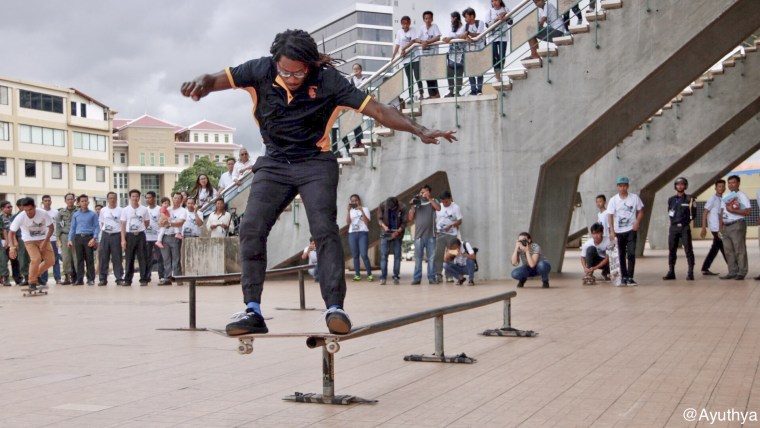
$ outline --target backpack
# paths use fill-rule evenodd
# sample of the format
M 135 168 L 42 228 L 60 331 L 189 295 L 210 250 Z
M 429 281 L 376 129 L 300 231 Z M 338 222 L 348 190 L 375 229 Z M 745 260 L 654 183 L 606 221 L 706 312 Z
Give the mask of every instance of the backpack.
M 466 241 L 462 241 L 462 249 L 464 254 L 470 254 L 467 250 L 467 246 L 468 244 L 472 247 L 473 251 L 474 256 L 475 254 L 475 259 L 473 260 L 475 265 L 475 271 L 478 271 L 479 269 L 477 258 L 477 254 L 479 250 L 479 248 L 473 246 L 467 242 Z

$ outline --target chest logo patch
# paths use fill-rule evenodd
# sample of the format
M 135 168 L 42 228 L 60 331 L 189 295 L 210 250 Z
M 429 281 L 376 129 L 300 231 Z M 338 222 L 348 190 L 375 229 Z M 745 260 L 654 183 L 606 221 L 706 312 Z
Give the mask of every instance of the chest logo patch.
M 317 95 L 316 88 L 317 90 L 317 86 L 309 86 L 308 94 L 311 99 L 315 99 Z

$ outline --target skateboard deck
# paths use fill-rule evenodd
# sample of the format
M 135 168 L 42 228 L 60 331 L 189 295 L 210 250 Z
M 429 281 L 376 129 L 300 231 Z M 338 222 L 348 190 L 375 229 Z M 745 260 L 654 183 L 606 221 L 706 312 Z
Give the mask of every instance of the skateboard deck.
M 622 280 L 620 268 L 620 262 L 619 253 L 617 249 L 617 243 L 613 240 L 607 248 L 607 253 L 609 257 L 610 279 L 614 286 L 622 286 Z
M 342 335 L 321 332 L 301 333 L 274 333 L 258 334 L 228 335 L 225 330 L 210 328 L 206 330 L 221 336 L 238 340 L 237 352 L 241 354 L 250 354 L 253 350 L 253 342 L 257 339 L 262 339 L 305 338 L 307 347 L 311 348 L 315 348 L 319 346 L 324 346 L 329 353 L 334 353 L 340 351 L 340 345 L 337 343 L 343 340 L 348 340 L 366 329 L 362 328 L 353 329 L 349 333 Z
M 32 296 L 36 296 L 47 295 L 48 293 L 47 289 L 41 289 L 31 290 L 27 287 L 23 288 L 22 289 L 23 293 L 22 295 L 23 297 Z
M 596 280 L 595 276 L 591 275 L 587 275 L 585 276 L 584 276 L 582 284 L 585 286 L 597 285 L 596 284 Z

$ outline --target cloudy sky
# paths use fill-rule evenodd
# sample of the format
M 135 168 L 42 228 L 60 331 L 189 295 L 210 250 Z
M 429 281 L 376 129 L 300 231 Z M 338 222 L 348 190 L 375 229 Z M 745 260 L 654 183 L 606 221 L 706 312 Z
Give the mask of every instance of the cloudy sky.
M 3 18 L 0 28 L 3 51 L 0 61 L 0 76 L 78 89 L 118 111 L 118 118 L 135 118 L 146 113 L 180 125 L 189 125 L 204 118 L 236 128 L 236 140 L 256 153 L 260 148 L 260 136 L 252 118 L 250 97 L 243 91 L 213 94 L 195 104 L 179 94 L 181 83 L 205 72 L 214 72 L 266 54 L 276 33 L 288 28 L 311 30 L 354 2 L 350 0 L 304 0 L 286 4 L 271 0 L 98 0 L 2 0 Z M 440 27 L 449 11 L 463 8 L 461 2 L 448 0 L 430 1 Z M 485 12 L 490 2 L 481 0 L 472 4 L 478 12 Z

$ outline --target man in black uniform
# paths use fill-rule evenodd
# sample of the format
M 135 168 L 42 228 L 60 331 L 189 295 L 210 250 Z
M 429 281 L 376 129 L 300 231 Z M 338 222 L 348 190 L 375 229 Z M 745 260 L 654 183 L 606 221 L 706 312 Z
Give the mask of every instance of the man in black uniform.
M 696 213 L 696 205 L 692 196 L 685 193 L 688 186 L 688 182 L 684 177 L 680 177 L 675 180 L 674 186 L 677 193 L 668 199 L 668 214 L 670 218 L 670 224 L 668 240 L 669 240 L 669 258 L 668 256 L 669 269 L 668 273 L 663 277 L 663 280 L 672 280 L 676 279 L 674 271 L 676 260 L 676 252 L 680 241 L 682 240 L 688 263 L 688 269 L 687 280 L 694 280 L 693 272 L 695 261 L 692 244 L 690 224 Z
M 388 106 L 380 104 L 353 86 L 334 67 L 335 62 L 328 55 L 320 54 L 315 41 L 306 31 L 288 30 L 277 35 L 270 49 L 271 56 L 248 61 L 236 67 L 227 68 L 214 74 L 205 74 L 182 84 L 181 93 L 197 101 L 211 92 L 241 87 L 250 94 L 254 104 L 254 114 L 266 147 L 266 154 L 257 160 L 252 170 L 254 175 L 244 218 L 240 226 L 241 280 L 246 310 L 238 320 L 227 325 L 226 332 L 231 335 L 268 332 L 260 306 L 267 261 L 266 248 L 267 237 L 278 216 L 299 193 L 303 199 L 312 235 L 316 241 L 320 270 L 320 288 L 327 308 L 326 321 L 330 333 L 345 334 L 351 330 L 351 322 L 343 307 L 346 287 L 344 257 L 337 224 L 337 190 L 339 169 L 335 155 L 330 151 L 331 145 L 329 132 L 341 109 L 351 108 L 373 118 L 386 127 L 415 134 L 424 144 L 439 144 L 438 138 L 455 141 L 454 131 L 429 130 Z

